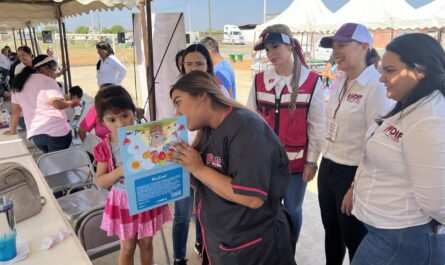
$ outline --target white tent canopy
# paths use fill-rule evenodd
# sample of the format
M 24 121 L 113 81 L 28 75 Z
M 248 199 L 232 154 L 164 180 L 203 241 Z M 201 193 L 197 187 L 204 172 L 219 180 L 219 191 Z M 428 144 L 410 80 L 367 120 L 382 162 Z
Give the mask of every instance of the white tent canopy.
M 32 25 L 36 24 L 53 22 L 57 21 L 58 15 L 58 8 L 60 5 L 61 17 L 74 16 L 91 11 L 100 10 L 107 10 L 111 8 L 117 8 L 121 9 L 124 7 L 132 8 L 137 5 L 137 0 L 14 0 L 0 0 L 0 26 L 10 28 L 22 28 L 26 27 L 28 22 Z
M 416 10 L 418 12 L 420 17 L 427 18 L 431 21 L 432 20 L 434 20 L 433 24 L 430 28 L 436 27 L 437 28 L 445 27 L 445 1 L 441 0 L 436 0 L 423 6 Z
M 304 0 L 294 0 L 290 6 L 284 11 L 279 15 L 273 19 L 267 22 L 256 27 L 256 31 L 260 31 L 264 30 L 267 26 L 275 24 L 284 24 L 290 27 L 294 33 L 302 33 L 313 32 L 315 23 L 321 20 L 332 15 L 332 11 L 328 10 L 321 0 L 312 0 L 308 1 Z
M 321 21 L 317 26 L 317 30 L 324 32 L 337 30 L 343 23 L 353 22 L 362 24 L 366 26 L 371 30 L 382 29 L 411 29 L 424 28 L 429 26 L 428 21 L 416 19 L 419 15 L 413 7 L 412 7 L 404 0 L 351 0 L 331 16 Z

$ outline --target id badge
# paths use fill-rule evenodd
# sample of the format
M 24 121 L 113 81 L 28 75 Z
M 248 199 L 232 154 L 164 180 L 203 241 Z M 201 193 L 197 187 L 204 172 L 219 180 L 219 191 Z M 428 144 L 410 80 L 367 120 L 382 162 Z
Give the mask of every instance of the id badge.
M 330 120 L 328 124 L 328 127 L 326 133 L 326 139 L 332 142 L 335 142 L 337 130 L 338 125 L 337 124 L 334 120 Z

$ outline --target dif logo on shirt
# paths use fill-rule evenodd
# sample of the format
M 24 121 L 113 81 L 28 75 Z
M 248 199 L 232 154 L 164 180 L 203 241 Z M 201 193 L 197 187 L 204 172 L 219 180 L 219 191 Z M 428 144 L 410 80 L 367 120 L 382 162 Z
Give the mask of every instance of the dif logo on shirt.
M 222 168 L 221 163 L 221 158 L 210 153 L 208 155 L 207 153 L 206 163 L 208 166 L 212 166 L 212 167 L 221 169 Z
M 347 95 L 347 101 L 353 103 L 359 104 L 363 96 L 364 95 L 353 93 L 351 93 Z
M 399 143 L 403 135 L 403 133 L 398 129 L 394 126 L 393 125 L 389 125 L 388 127 L 384 129 L 384 132 L 387 137 L 396 142 Z

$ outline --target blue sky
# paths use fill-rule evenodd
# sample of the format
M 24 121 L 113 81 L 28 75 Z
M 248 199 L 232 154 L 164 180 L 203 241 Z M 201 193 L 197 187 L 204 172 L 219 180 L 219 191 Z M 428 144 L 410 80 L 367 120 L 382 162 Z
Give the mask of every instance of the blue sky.
M 237 25 L 262 23 L 263 19 L 263 0 L 211 0 L 212 29 L 222 29 L 224 24 L 232 24 Z M 189 10 L 190 8 L 191 18 L 190 22 L 193 30 L 206 30 L 208 27 L 208 0 L 158 0 L 152 2 L 152 11 L 154 11 L 154 4 L 157 3 L 157 12 L 184 12 L 185 18 L 186 30 L 189 30 Z M 91 26 L 92 21 L 97 28 L 99 18 L 101 27 L 110 27 L 118 23 L 127 29 L 131 29 L 131 13 L 139 13 L 138 9 L 131 10 L 125 9 L 121 11 L 100 12 L 67 19 L 66 22 L 67 30 L 72 31 L 79 26 Z M 279 13 L 286 9 L 293 0 L 267 0 L 267 14 Z M 328 8 L 334 12 L 344 5 L 349 0 L 322 0 Z M 431 2 L 431 0 L 407 0 L 407 2 L 416 8 Z

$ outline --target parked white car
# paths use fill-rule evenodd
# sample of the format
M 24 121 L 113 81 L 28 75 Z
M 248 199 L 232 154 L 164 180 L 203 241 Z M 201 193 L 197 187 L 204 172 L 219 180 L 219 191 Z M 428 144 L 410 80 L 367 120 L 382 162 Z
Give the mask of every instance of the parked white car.
M 328 61 L 332 54 L 332 49 L 330 48 L 324 48 L 320 46 L 320 39 L 316 44 L 315 46 L 313 59 L 317 59 L 321 60 Z

